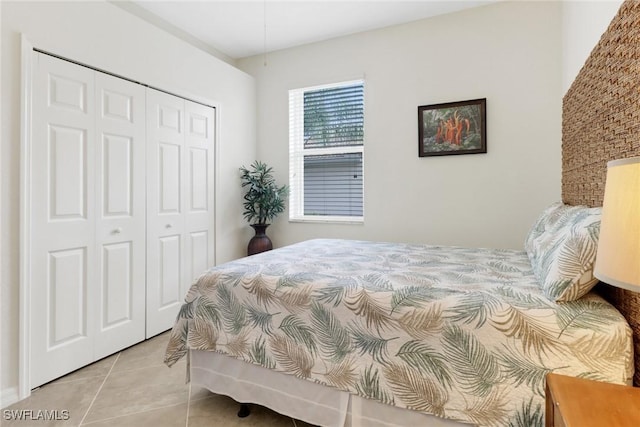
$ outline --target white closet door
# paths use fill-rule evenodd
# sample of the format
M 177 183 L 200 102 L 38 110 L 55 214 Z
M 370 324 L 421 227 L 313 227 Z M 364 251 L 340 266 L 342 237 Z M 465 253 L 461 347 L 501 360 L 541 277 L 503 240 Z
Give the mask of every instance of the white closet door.
M 147 169 L 148 173 L 147 194 L 147 338 L 171 328 L 183 300 L 186 277 L 184 266 L 185 255 L 184 224 L 186 177 L 184 146 L 184 100 L 152 89 L 147 89 Z
M 39 53 L 34 53 L 33 100 L 31 235 L 31 386 L 35 387 L 140 341 L 145 338 L 145 155 L 145 90 L 142 86 Z
M 214 143 L 215 109 L 189 101 L 185 101 L 185 154 L 187 158 L 187 205 L 185 214 L 187 274 L 188 286 L 207 269 L 214 265 L 214 158 Z
M 96 125 L 97 143 L 95 168 L 96 182 L 96 197 L 97 281 L 99 285 L 98 304 L 96 308 L 97 326 L 95 348 L 95 358 L 99 359 L 145 339 L 145 247 L 146 243 L 145 186 L 145 130 L 146 126 L 145 103 L 145 90 L 143 86 L 96 71 Z
M 41 54 L 34 53 L 34 82 L 32 156 L 31 262 L 31 386 L 37 386 L 93 361 L 94 304 L 96 292 L 94 220 L 95 214 L 94 175 L 91 170 L 95 153 L 94 78 L 91 70 Z
M 147 190 L 147 337 L 151 337 L 172 327 L 191 282 L 214 264 L 214 141 L 215 109 L 195 103 L 151 89 L 147 89 L 147 169 L 148 173 Z

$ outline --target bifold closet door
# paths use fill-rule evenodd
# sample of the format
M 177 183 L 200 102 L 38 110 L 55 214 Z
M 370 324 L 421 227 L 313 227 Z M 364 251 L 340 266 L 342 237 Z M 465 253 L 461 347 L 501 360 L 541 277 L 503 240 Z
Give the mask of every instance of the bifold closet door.
M 90 172 L 95 154 L 95 97 L 94 72 L 41 54 L 35 54 L 32 153 L 32 161 L 31 294 L 31 387 L 37 386 L 94 361 L 92 332 L 95 328 L 94 303 L 98 289 L 96 285 L 94 221 L 95 215 L 95 176 Z
M 215 109 L 189 101 L 185 101 L 186 128 L 185 139 L 185 149 L 187 164 L 187 204 L 185 213 L 186 265 L 188 283 L 186 291 L 192 282 L 214 265 L 214 232 L 215 228 L 214 215 L 214 147 Z
M 214 132 L 215 110 L 211 108 L 151 89 L 147 89 L 147 168 L 148 172 L 147 191 L 147 337 L 151 337 L 172 327 L 186 293 L 192 282 L 209 267 L 213 266 L 214 258 Z
M 99 315 L 95 337 L 95 358 L 99 359 L 145 339 L 146 251 L 146 188 L 146 136 L 145 87 L 96 71 L 96 99 L 98 103 L 96 118 L 97 149 L 95 166 L 96 186 L 96 228 L 97 250 L 96 255 L 97 281 L 100 285 L 96 311 Z
M 32 138 L 30 187 L 31 193 L 30 227 L 31 341 L 30 350 L 31 386 L 35 387 L 144 339 L 145 243 L 144 234 L 145 208 L 144 201 L 145 163 L 144 88 L 44 54 L 34 53 Z

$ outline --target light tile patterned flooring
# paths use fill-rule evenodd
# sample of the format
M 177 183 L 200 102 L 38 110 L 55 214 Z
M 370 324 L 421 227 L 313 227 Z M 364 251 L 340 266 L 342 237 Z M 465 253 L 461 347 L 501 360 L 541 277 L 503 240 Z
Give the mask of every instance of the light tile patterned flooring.
M 225 396 L 216 395 L 204 389 L 185 383 L 186 363 L 184 358 L 171 368 L 163 364 L 164 351 L 168 340 L 168 332 L 136 345 L 45 385 L 33 391 L 31 396 L 3 410 L 0 419 L 1 427 L 44 427 L 83 426 L 100 427 L 107 426 L 132 427 L 310 427 L 306 423 L 292 419 L 257 405 L 250 405 L 251 415 L 245 418 L 237 418 L 239 404 Z M 36 418 L 37 411 L 58 411 L 59 421 L 27 420 L 15 420 L 13 414 Z M 64 415 L 65 409 L 69 415 L 68 420 L 60 420 Z

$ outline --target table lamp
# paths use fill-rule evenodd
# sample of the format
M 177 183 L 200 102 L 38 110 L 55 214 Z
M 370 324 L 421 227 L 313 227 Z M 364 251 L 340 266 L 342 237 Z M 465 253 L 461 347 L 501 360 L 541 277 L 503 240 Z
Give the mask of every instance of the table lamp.
M 594 272 L 595 277 L 608 284 L 631 291 L 640 292 L 640 157 L 616 160 L 608 162 L 599 240 Z

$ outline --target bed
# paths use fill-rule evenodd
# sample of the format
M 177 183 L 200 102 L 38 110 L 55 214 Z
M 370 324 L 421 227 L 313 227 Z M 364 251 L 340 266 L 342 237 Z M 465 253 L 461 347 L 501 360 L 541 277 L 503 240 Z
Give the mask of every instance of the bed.
M 448 426 L 465 424 L 534 426 L 543 424 L 542 375 L 550 371 L 621 383 L 628 382 L 635 368 L 634 385 L 640 386 L 640 295 L 600 284 L 590 291 L 586 285 L 566 301 L 556 301 L 568 297 L 552 287 L 542 288 L 535 261 L 558 259 L 537 256 L 540 220 L 533 227 L 523 251 L 499 251 L 366 242 L 315 240 L 243 260 L 211 270 L 195 284 L 173 332 L 166 357 L 169 364 L 184 356 L 189 357 L 191 381 L 242 402 L 254 402 L 313 424 L 332 426 L 384 426 L 403 425 Z M 584 206 L 588 210 L 602 205 L 607 161 L 640 155 L 640 126 L 640 81 L 634 76 L 640 61 L 640 33 L 628 30 L 640 27 L 640 4 L 626 0 L 563 99 L 562 160 L 562 206 Z M 349 246 L 361 252 L 355 260 L 333 256 L 333 262 L 359 264 L 380 250 L 374 269 L 364 274 L 335 308 L 337 290 L 333 289 L 328 278 L 315 293 L 348 331 L 351 353 L 333 352 L 306 343 L 304 326 L 327 325 L 324 334 L 337 327 L 320 307 L 302 311 L 296 308 L 314 304 L 305 272 L 293 276 L 299 287 L 280 281 L 288 268 L 277 258 L 294 256 L 315 247 L 332 252 Z M 247 304 L 247 327 L 233 334 L 233 322 L 225 324 L 221 317 L 218 330 L 192 317 L 204 291 L 219 287 L 212 298 L 228 302 L 229 314 L 236 303 Z M 485 361 L 484 368 L 474 374 L 459 356 L 465 351 Z M 219 284 L 216 278 L 241 274 L 242 268 L 259 281 Z M 272 300 L 273 292 L 264 292 L 276 282 L 274 293 L 288 293 L 283 305 Z M 412 268 L 440 265 L 438 278 Z M 323 275 L 333 266 L 316 261 L 311 267 Z M 298 362 L 279 366 L 279 358 L 297 354 Z M 421 328 L 406 328 L 412 315 Z M 214 345 L 206 338 L 216 334 L 222 340 Z M 578 282 L 593 282 L 581 272 Z M 415 288 L 424 286 L 434 293 L 428 294 Z M 274 277 L 262 268 L 270 264 Z
M 312 424 L 336 426 L 351 425 L 446 425 L 447 420 L 478 425 L 543 425 L 544 375 L 553 372 L 625 384 L 633 374 L 631 331 L 625 319 L 601 297 L 589 291 L 594 281 L 587 270 L 570 270 L 580 279 L 570 289 L 554 276 L 554 288 L 543 289 L 532 266 L 537 255 L 540 270 L 552 270 L 568 249 L 584 253 L 595 249 L 593 226 L 599 226 L 599 209 L 574 208 L 555 203 L 545 211 L 527 238 L 529 251 L 474 249 L 411 244 L 323 239 L 311 240 L 213 267 L 191 287 L 171 335 L 165 361 L 170 365 L 190 351 L 191 380 L 218 393 L 227 394 L 241 402 L 259 403 Z M 570 231 L 558 240 L 562 228 Z

